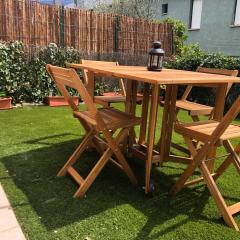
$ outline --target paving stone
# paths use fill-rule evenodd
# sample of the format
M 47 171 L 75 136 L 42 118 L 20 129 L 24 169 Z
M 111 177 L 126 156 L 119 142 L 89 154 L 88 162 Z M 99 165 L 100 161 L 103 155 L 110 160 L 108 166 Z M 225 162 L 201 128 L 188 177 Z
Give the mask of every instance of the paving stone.
M 0 183 L 0 186 L 0 233 L 0 240 L 25 240 L 24 234 L 23 233 L 21 229 L 9 202 L 3 189 L 1 185 Z

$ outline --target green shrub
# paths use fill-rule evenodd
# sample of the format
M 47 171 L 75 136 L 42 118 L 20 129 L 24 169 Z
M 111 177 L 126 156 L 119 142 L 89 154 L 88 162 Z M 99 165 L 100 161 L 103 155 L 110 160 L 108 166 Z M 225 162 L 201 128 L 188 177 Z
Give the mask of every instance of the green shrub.
M 19 101 L 23 100 L 26 93 L 25 89 L 27 88 L 26 75 L 27 77 L 27 66 L 25 60 L 24 54 L 23 47 L 22 43 L 18 42 L 12 42 L 7 45 L 2 43 L 0 43 L 0 91 L 5 92 L 6 96 L 10 96 Z
M 53 95 L 54 96 L 59 94 L 54 82 L 50 78 L 47 73 L 45 67 L 46 64 L 52 64 L 58 66 L 64 67 L 66 62 L 80 62 L 81 57 L 80 53 L 76 50 L 72 48 L 65 48 L 67 49 L 59 48 L 56 44 L 51 43 L 47 47 L 41 48 L 39 52 L 38 52 L 30 59 L 28 63 L 29 69 L 28 80 L 31 94 L 31 98 L 26 101 L 33 102 L 41 102 L 45 96 L 49 96 Z M 71 94 L 76 94 L 72 89 Z
M 210 54 L 204 51 L 196 44 L 190 44 L 183 47 L 181 53 L 168 61 L 164 64 L 168 68 L 172 68 L 192 71 L 196 71 L 197 67 L 199 66 L 211 68 L 230 69 L 235 69 L 240 71 L 240 57 L 232 57 L 224 55 L 219 53 L 215 54 Z M 189 97 L 193 101 L 198 102 L 203 104 L 214 105 L 215 99 L 215 94 L 214 90 L 210 89 L 202 88 L 198 87 L 194 87 Z M 240 88 L 239 84 L 235 84 L 231 89 L 227 97 L 226 102 L 226 108 L 228 109 L 232 104 L 240 93 Z M 180 88 L 179 95 L 183 94 L 184 88 Z
M 198 44 L 188 44 L 190 45 L 186 45 L 181 48 L 181 54 L 176 56 L 165 63 L 165 66 L 168 68 L 172 68 L 185 70 L 194 71 L 198 68 L 197 67 L 201 65 L 203 60 L 206 56 L 206 53 L 200 48 Z
M 22 43 L 17 41 L 18 42 L 12 42 L 8 44 L 4 43 L 0 43 L 0 91 L 5 93 L 8 96 L 13 97 L 14 103 L 24 102 L 42 102 L 45 96 L 54 95 L 59 95 L 55 85 L 46 72 L 45 66 L 47 63 L 59 66 L 64 66 L 65 62 L 79 62 L 81 58 L 80 52 L 72 48 L 59 48 L 54 44 L 50 44 L 46 47 L 42 48 L 29 58 L 27 53 L 24 52 L 24 47 Z
M 164 22 L 172 24 L 173 28 L 173 38 L 174 50 L 174 54 L 181 54 L 182 48 L 184 47 L 184 43 L 187 39 L 188 37 L 187 32 L 187 28 L 185 24 L 182 21 L 174 19 L 170 17 L 165 17 L 163 21 Z

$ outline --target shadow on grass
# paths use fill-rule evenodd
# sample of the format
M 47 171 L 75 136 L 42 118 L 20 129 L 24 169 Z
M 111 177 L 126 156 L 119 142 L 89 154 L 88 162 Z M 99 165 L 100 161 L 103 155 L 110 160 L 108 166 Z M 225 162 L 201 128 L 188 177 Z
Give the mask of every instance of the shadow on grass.
M 72 140 L 51 145 L 38 149 L 10 156 L 0 159 L 6 167 L 16 186 L 25 194 L 28 199 L 29 203 L 39 216 L 45 227 L 49 230 L 55 229 L 87 218 L 122 204 L 128 204 L 144 214 L 148 219 L 144 227 L 138 234 L 136 239 L 154 239 L 161 235 L 163 235 L 190 221 L 201 220 L 210 221 L 206 217 L 201 214 L 205 205 L 209 197 L 209 193 L 203 188 L 197 191 L 190 189 L 186 189 L 173 198 L 168 196 L 168 192 L 178 174 L 165 174 L 158 169 L 154 169 L 153 174 L 156 190 L 153 198 L 146 198 L 141 187 L 144 183 L 144 167 L 142 163 L 136 164 L 132 164 L 140 161 L 134 159 L 130 159 L 131 165 L 139 180 L 139 184 L 136 188 L 131 185 L 124 173 L 109 163 L 103 170 L 91 187 L 87 193 L 87 198 L 81 199 L 74 199 L 72 197 L 78 186 L 74 183 L 70 177 L 57 178 L 56 175 L 67 159 L 78 145 L 80 141 Z M 83 176 L 87 174 L 98 158 L 98 155 L 94 152 L 86 152 L 79 160 L 75 166 Z M 150 236 L 151 231 L 155 226 L 160 225 L 178 216 L 183 214 L 187 216 L 184 220 L 167 227 L 154 235 Z M 222 223 L 221 220 L 209 219 L 217 223 Z M 30 144 L 38 143 L 38 139 L 32 140 Z

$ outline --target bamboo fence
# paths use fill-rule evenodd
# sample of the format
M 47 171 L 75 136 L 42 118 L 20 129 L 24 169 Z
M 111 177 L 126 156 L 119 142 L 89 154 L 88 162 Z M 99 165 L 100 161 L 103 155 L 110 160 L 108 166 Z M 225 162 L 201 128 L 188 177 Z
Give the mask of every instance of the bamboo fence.
M 73 47 L 81 51 L 88 53 L 96 53 L 101 54 L 118 52 L 129 55 L 139 55 L 146 54 L 151 46 L 151 43 L 155 40 L 160 40 L 162 43 L 167 56 L 171 56 L 173 49 L 173 42 L 172 25 L 165 23 L 154 23 L 146 20 L 136 19 L 124 16 L 118 16 L 113 14 L 99 13 L 91 11 L 76 9 L 70 9 L 57 6 L 40 4 L 39 2 L 27 0 L 0 0 L 0 40 L 5 42 L 17 40 L 21 41 L 27 46 L 45 46 L 51 43 L 55 43 L 59 46 L 66 47 Z

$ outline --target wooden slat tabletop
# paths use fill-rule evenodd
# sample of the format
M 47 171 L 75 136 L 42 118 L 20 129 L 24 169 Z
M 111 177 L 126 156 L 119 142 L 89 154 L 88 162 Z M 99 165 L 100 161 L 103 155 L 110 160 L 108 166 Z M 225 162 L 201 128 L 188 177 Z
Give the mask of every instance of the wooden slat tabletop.
M 164 69 L 160 72 L 152 72 L 147 70 L 146 67 L 136 66 L 115 66 L 111 67 L 101 66 L 92 66 L 84 64 L 69 64 L 70 67 L 78 68 L 82 69 L 86 69 L 95 73 L 101 73 L 107 76 L 111 76 L 121 78 L 125 78 L 135 80 L 152 84 L 193 84 L 202 84 L 206 83 L 210 84 L 217 83 L 240 83 L 240 77 L 235 77 L 215 74 L 211 74 L 189 71 L 178 70 L 172 69 Z

